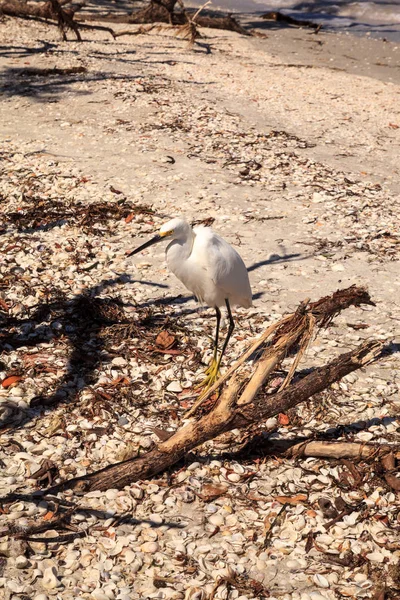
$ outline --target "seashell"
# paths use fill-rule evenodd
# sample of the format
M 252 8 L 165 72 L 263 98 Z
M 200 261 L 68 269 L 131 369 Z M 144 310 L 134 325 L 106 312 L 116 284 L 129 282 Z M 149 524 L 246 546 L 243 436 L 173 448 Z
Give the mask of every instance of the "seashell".
M 319 574 L 315 574 L 313 578 L 314 581 L 319 587 L 328 588 L 330 587 L 329 581 L 323 575 Z
M 142 560 L 140 558 L 136 558 L 133 563 L 131 563 L 130 571 L 133 573 L 136 573 L 142 568 L 143 564 Z
M 377 551 L 376 551 L 366 554 L 366 558 L 371 561 L 381 563 L 383 562 L 385 558 L 384 554 Z
M 224 525 L 224 522 L 225 520 L 222 514 L 218 513 L 213 513 L 208 519 L 208 520 L 211 524 L 216 526 L 219 527 Z
M 158 537 L 158 534 L 156 530 L 149 528 L 147 528 L 142 531 L 142 534 L 141 534 L 144 541 L 157 541 Z
M 44 570 L 43 574 L 42 585 L 47 589 L 54 589 L 62 586 L 62 584 L 58 577 L 56 568 L 53 565 L 52 567 L 48 567 Z
M 173 381 L 167 385 L 166 390 L 172 392 L 177 393 L 182 392 L 182 387 L 179 381 Z
M 117 542 L 113 539 L 108 537 L 101 537 L 98 539 L 98 543 L 101 548 L 105 550 L 111 550 L 115 547 L 116 543 Z
M 187 590 L 185 595 L 184 600 L 205 600 L 205 593 L 203 589 L 197 587 L 193 587 Z
M 93 600 L 109 600 L 109 596 L 103 591 L 99 588 L 97 588 L 91 593 L 91 597 L 95 599 Z
M 159 545 L 158 543 L 153 541 L 149 541 L 142 544 L 140 548 L 142 552 L 150 554 L 153 554 L 159 550 Z
M 118 494 L 119 493 L 117 489 L 108 489 L 105 493 L 105 497 L 109 500 L 113 500 L 117 498 Z
M 245 473 L 245 469 L 241 464 L 237 463 L 235 463 L 232 467 L 232 468 L 234 471 L 236 473 L 240 475 L 244 474 Z
M 29 560 L 23 555 L 20 555 L 15 558 L 15 565 L 17 569 L 23 569 L 27 568 L 30 564 Z
M 136 553 L 131 550 L 132 549 L 127 549 L 123 554 L 125 561 L 128 564 L 132 564 L 136 557 Z
M 139 500 L 143 498 L 144 494 L 144 492 L 140 487 L 136 486 L 131 486 L 133 487 L 129 488 L 128 492 L 135 500 Z
M 230 514 L 232 515 L 228 515 L 225 519 L 225 523 L 227 527 L 231 528 L 235 527 L 238 523 L 238 517 L 234 514 Z

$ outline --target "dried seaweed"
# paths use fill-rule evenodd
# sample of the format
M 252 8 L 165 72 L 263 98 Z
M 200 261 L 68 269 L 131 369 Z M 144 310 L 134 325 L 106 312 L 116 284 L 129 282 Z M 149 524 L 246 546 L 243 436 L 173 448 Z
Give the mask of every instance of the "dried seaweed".
M 142 214 L 153 215 L 154 211 L 150 207 L 121 200 L 113 203 L 109 202 L 97 202 L 89 204 L 84 204 L 80 202 L 65 202 L 53 199 L 42 199 L 34 195 L 28 200 L 25 196 L 25 202 L 18 211 L 3 212 L 3 223 L 13 224 L 19 232 L 40 229 L 44 230 L 65 224 L 80 226 L 84 232 L 96 233 L 95 225 L 101 224 L 106 227 L 113 221 L 125 219 L 134 214 Z

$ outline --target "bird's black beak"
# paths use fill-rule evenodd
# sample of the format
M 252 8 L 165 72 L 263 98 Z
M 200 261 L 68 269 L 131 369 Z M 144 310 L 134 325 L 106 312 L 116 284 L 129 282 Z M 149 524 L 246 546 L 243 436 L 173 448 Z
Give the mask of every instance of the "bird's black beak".
M 165 236 L 158 234 L 137 248 L 127 254 L 128 258 L 129 257 L 140 252 L 145 249 L 163 240 Z

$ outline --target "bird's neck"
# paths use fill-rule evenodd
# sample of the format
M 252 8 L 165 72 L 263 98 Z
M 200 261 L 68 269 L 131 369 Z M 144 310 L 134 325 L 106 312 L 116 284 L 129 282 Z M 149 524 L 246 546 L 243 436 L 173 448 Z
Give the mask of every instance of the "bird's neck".
M 179 240 L 179 239 L 171 241 L 166 250 L 166 254 L 167 262 L 169 268 L 179 279 L 179 274 L 184 267 L 185 269 L 185 262 L 190 256 L 192 251 L 194 239 L 195 235 L 193 230 L 188 237 L 184 240 Z

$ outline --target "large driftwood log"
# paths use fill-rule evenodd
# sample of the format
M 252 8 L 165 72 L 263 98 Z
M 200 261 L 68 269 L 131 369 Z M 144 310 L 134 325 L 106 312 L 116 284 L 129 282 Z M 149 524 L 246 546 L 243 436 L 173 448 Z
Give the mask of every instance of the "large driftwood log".
M 220 17 L 201 15 L 184 9 L 182 1 L 174 0 L 151 0 L 147 6 L 129 15 L 82 15 L 78 22 L 75 18 L 75 14 L 82 8 L 82 4 L 76 5 L 67 9 L 63 7 L 72 0 L 48 0 L 44 2 L 26 2 L 22 0 L 0 0 L 0 13 L 8 16 L 52 21 L 56 21 L 62 33 L 64 39 L 66 39 L 66 30 L 70 29 L 75 33 L 77 40 L 81 41 L 79 29 L 92 29 L 108 31 L 115 39 L 121 35 L 133 35 L 137 32 L 123 32 L 118 35 L 110 28 L 97 25 L 89 25 L 82 22 L 90 20 L 103 21 L 114 23 L 136 24 L 140 25 L 158 23 L 165 23 L 176 26 L 184 26 L 191 22 L 191 19 L 195 13 L 195 22 L 196 26 L 213 28 L 234 31 L 243 35 L 252 35 L 230 15 Z M 175 12 L 175 6 L 178 2 L 182 7 L 182 11 Z M 146 33 L 146 30 L 141 30 L 137 33 Z
M 101 20 L 113 23 L 137 24 L 142 25 L 156 23 L 166 23 L 170 25 L 181 26 L 186 25 L 191 18 L 195 17 L 196 26 L 234 31 L 242 35 L 248 36 L 252 34 L 242 27 L 235 18 L 230 15 L 220 16 L 205 15 L 196 13 L 192 10 L 187 10 L 183 7 L 183 3 L 176 0 L 151 0 L 147 6 L 128 15 L 113 15 L 110 13 L 101 17 Z M 85 20 L 99 19 L 99 17 L 85 15 Z M 175 11 L 176 4 L 180 5 L 183 10 Z
M 214 407 L 197 421 L 191 420 L 167 440 L 159 444 L 156 448 L 140 458 L 130 459 L 85 476 L 65 481 L 49 489 L 44 493 L 55 493 L 68 487 L 81 492 L 123 487 L 134 481 L 151 477 L 179 461 L 192 449 L 228 431 L 238 428 L 246 428 L 255 423 L 259 423 L 279 413 L 284 412 L 325 389 L 348 374 L 368 364 L 380 356 L 383 343 L 375 341 L 364 343 L 355 350 L 341 355 L 330 363 L 314 370 L 303 378 L 268 396 L 259 392 L 267 376 L 271 371 L 296 344 L 300 345 L 300 352 L 308 344 L 315 324 L 326 324 L 342 309 L 352 305 L 357 306 L 362 303 L 373 304 L 365 290 L 354 287 L 343 290 L 310 305 L 302 303 L 296 313 L 282 320 L 275 329 L 275 336 L 259 361 L 254 375 L 247 384 L 242 395 L 243 382 L 236 372 Z M 275 361 L 271 358 L 275 356 L 279 358 Z
M 79 23 L 74 18 L 76 12 L 82 7 L 81 3 L 73 7 L 65 8 L 65 4 L 70 4 L 71 0 L 49 0 L 45 2 L 25 2 L 22 0 L 0 0 L 0 14 L 13 17 L 25 18 L 29 18 L 42 21 L 43 20 L 50 24 L 57 25 L 62 35 L 63 40 L 67 41 L 67 31 L 70 30 L 75 34 L 77 41 L 82 41 L 80 29 L 95 30 L 105 31 L 116 38 L 115 32 L 109 27 Z
M 18 17 L 36 17 L 44 19 L 57 19 L 51 1 L 41 2 L 25 2 L 22 0 L 4 0 L 0 2 L 0 11 L 3 15 Z M 69 8 L 62 10 L 72 18 L 77 9 Z M 61 0 L 58 5 L 62 6 L 70 2 L 72 0 Z

